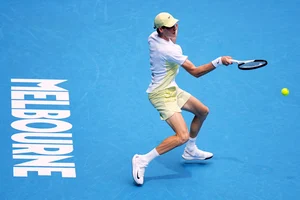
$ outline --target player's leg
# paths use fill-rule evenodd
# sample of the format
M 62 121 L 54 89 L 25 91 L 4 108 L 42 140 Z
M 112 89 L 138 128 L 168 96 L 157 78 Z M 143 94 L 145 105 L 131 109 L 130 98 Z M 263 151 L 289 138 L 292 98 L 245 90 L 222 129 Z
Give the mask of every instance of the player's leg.
M 166 121 L 174 131 L 175 135 L 169 137 L 162 141 L 162 143 L 158 145 L 158 146 L 148 153 L 143 155 L 137 155 L 139 154 L 134 155 L 133 160 L 132 158 L 133 173 L 133 177 L 136 183 L 139 184 L 143 184 L 144 182 L 144 177 L 145 169 L 150 162 L 156 157 L 165 153 L 183 144 L 188 140 L 189 136 L 189 132 L 186 124 L 180 112 L 175 112 L 172 116 L 167 119 L 166 120 Z
M 169 118 L 166 121 L 173 130 L 175 133 L 176 134 L 167 138 L 160 144 L 156 147 L 157 152 L 161 155 L 173 149 L 174 148 L 183 144 L 189 139 L 189 133 L 188 128 L 181 113 L 177 112 L 176 112 Z
M 213 157 L 213 154 L 209 152 L 201 151 L 203 150 L 198 149 L 195 143 L 196 142 L 196 138 L 209 112 L 209 110 L 207 106 L 206 106 L 197 99 L 195 97 L 191 96 L 187 102 L 183 105 L 182 109 L 192 113 L 195 115 L 192 121 L 190 128 L 190 138 L 187 143 L 186 147 L 182 156 L 184 159 L 191 160 L 197 159 L 202 160 L 208 159 Z
M 207 106 L 206 106 L 196 98 L 192 96 L 191 96 L 187 102 L 183 105 L 182 109 L 189 112 L 193 113 L 195 115 L 192 121 L 190 128 L 190 134 L 191 138 L 196 138 L 209 112 L 209 110 Z

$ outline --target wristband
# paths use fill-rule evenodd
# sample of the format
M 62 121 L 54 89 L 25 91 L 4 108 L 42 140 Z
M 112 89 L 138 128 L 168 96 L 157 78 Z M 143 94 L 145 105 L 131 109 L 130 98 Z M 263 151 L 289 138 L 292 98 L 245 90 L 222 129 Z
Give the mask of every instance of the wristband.
M 223 64 L 221 58 L 223 57 L 219 57 L 217 58 L 211 62 L 215 68 L 216 67 L 217 67 Z

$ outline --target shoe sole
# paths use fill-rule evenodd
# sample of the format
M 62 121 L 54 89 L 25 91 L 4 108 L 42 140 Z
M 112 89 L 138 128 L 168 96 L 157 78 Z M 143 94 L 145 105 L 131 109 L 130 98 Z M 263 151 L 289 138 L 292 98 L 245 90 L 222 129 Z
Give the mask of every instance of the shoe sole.
M 188 160 L 207 160 L 212 158 L 213 156 L 213 155 L 209 157 L 205 158 L 199 158 L 191 157 L 187 157 L 183 155 L 182 154 L 183 159 Z

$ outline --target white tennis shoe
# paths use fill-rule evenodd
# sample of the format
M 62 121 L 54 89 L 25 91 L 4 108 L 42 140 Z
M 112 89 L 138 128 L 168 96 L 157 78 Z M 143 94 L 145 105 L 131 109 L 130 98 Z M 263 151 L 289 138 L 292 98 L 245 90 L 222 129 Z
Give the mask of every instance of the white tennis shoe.
M 191 149 L 190 149 L 186 147 L 185 146 L 184 152 L 182 156 L 185 160 L 205 160 L 209 159 L 213 157 L 213 153 L 209 152 L 203 151 L 197 148 L 197 146 L 195 146 Z
M 148 163 L 142 159 L 140 155 L 136 154 L 135 154 L 132 159 L 132 172 L 133 178 L 136 183 L 136 184 L 141 185 L 144 183 L 144 178 L 145 168 L 147 167 Z

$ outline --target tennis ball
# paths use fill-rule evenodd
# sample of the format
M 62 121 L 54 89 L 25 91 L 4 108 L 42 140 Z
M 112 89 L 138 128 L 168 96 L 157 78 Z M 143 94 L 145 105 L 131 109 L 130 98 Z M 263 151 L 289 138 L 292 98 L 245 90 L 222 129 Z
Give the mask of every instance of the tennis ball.
M 286 96 L 289 95 L 289 90 L 287 88 L 283 88 L 281 91 L 282 95 Z

